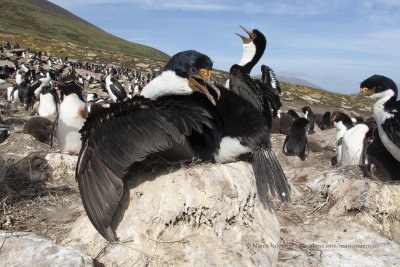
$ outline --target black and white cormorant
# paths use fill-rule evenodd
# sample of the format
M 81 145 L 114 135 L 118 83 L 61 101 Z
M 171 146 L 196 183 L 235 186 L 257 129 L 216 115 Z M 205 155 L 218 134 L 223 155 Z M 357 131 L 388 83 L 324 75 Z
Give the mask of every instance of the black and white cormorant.
M 376 121 L 380 139 L 382 143 L 385 147 L 396 160 L 400 163 L 400 101 L 397 101 L 398 89 L 394 81 L 387 77 L 380 75 L 374 75 L 360 83 L 360 90 L 363 94 L 367 95 L 376 100 L 372 110 Z
M 124 191 L 124 184 L 123 180 L 129 169 L 152 155 L 163 152 L 163 156 L 175 157 L 176 150 L 171 149 L 176 145 L 186 148 L 186 154 L 177 156 L 187 160 L 194 158 L 208 161 L 223 162 L 232 161 L 245 154 L 251 154 L 253 158 L 253 166 L 260 198 L 264 201 L 268 200 L 267 194 L 276 195 L 285 202 L 290 200 L 289 189 L 286 178 L 269 146 L 269 133 L 268 124 L 264 116 L 250 103 L 235 93 L 221 86 L 216 87 L 210 80 L 212 69 L 212 63 L 209 57 L 193 50 L 177 53 L 168 61 L 161 74 L 150 82 L 142 91 L 142 96 L 136 96 L 124 102 L 113 104 L 103 110 L 89 115 L 82 129 L 82 146 L 77 164 L 76 175 L 83 203 L 89 219 L 102 236 L 108 240 L 116 240 L 111 224 Z
M 280 86 L 272 70 L 264 65 L 262 68 L 264 79 L 262 79 L 268 83 L 250 77 L 250 72 L 260 59 L 264 53 L 267 41 L 264 35 L 256 29 L 248 31 L 244 27 L 240 26 L 248 35 L 248 37 L 236 33 L 243 40 L 243 52 L 241 60 L 239 64 L 234 64 L 230 70 L 229 89 L 246 99 L 265 115 L 268 121 L 270 130 L 272 125 L 271 109 L 275 118 L 281 105 L 280 98 Z
M 127 97 L 127 95 L 126 91 L 122 85 L 113 77 L 116 73 L 114 69 L 113 69 L 110 74 L 106 77 L 105 84 L 106 89 L 112 100 L 115 103 L 124 101 Z

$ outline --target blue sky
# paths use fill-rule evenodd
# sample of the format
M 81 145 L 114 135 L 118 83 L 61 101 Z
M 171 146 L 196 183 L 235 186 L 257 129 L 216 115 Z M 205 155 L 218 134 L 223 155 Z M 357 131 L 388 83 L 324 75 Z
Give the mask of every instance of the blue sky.
M 248 29 L 259 29 L 266 37 L 268 42 L 266 50 L 258 65 L 253 68 L 252 75 L 261 74 L 260 67 L 263 63 L 273 68 L 278 75 L 293 76 L 307 80 L 327 90 L 344 93 L 353 93 L 358 91 L 360 82 L 375 73 L 390 77 L 399 85 L 400 78 L 400 0 L 331 0 L 327 1 L 315 0 L 246 1 L 242 0 L 177 0 L 169 1 L 147 0 L 118 0 L 114 1 L 102 0 L 50 0 L 54 3 L 110 33 L 130 41 L 150 46 L 172 55 L 182 50 L 195 49 L 210 56 L 214 63 L 214 68 L 229 71 L 231 65 L 239 63 L 242 53 L 242 40 L 233 33 L 243 33 L 238 24 Z

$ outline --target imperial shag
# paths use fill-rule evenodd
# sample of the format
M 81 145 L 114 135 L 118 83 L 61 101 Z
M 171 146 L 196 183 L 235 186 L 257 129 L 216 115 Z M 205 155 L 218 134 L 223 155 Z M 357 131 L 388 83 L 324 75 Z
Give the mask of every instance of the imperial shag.
M 400 101 L 397 101 L 398 89 L 395 83 L 390 78 L 380 75 L 374 75 L 360 83 L 360 90 L 363 94 L 367 95 L 376 100 L 376 101 L 373 107 L 373 112 L 377 123 L 380 140 L 385 147 L 396 160 L 400 162 Z
M 241 155 L 251 153 L 253 157 L 253 165 L 260 197 L 267 201 L 267 194 L 278 195 L 282 201 L 290 201 L 288 184 L 279 164 L 269 148 L 269 131 L 265 117 L 248 102 L 235 93 L 220 86 L 216 87 L 211 81 L 212 63 L 208 56 L 195 51 L 189 50 L 177 54 L 170 59 L 159 76 L 151 81 L 142 91 L 142 95 L 117 104 L 112 104 L 107 108 L 89 115 L 82 130 L 82 146 L 77 165 L 76 174 L 83 203 L 90 220 L 103 237 L 109 240 L 116 240 L 111 224 L 124 191 L 123 179 L 129 168 L 160 151 L 165 155 L 173 157 L 176 150 L 172 149 L 176 144 L 185 148 L 186 154 L 177 156 L 190 161 L 193 157 L 197 159 L 223 162 L 235 160 Z

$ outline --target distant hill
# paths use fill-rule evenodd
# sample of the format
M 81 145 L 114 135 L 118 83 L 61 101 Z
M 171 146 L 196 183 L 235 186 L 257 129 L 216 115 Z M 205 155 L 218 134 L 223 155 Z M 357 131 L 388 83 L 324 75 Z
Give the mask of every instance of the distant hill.
M 278 77 L 277 75 L 278 80 L 283 82 L 296 84 L 309 87 L 316 88 L 321 88 L 321 87 L 305 80 L 295 77 L 290 77 L 278 75 Z
M 0 33 L 18 35 L 50 43 L 65 43 L 76 49 L 84 49 L 99 52 L 105 51 L 112 54 L 121 54 L 130 56 L 143 57 L 151 59 L 165 61 L 169 59 L 169 55 L 151 47 L 127 41 L 108 33 L 66 10 L 46 0 L 2 0 L 2 9 L 0 13 Z

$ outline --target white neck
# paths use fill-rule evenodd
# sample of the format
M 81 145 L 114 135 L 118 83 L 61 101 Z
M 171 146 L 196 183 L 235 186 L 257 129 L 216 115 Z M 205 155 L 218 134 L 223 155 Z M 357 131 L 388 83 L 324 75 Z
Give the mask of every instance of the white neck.
M 188 84 L 188 80 L 178 76 L 172 71 L 164 71 L 161 75 L 154 79 L 150 82 L 142 89 L 141 94 L 145 97 L 155 100 L 159 97 L 167 95 L 188 95 L 193 93 L 193 91 Z
M 383 122 L 386 118 L 390 118 L 394 116 L 393 114 L 390 114 L 384 111 L 384 104 L 391 98 L 394 96 L 394 92 L 391 90 L 387 90 L 380 93 L 372 95 L 371 98 L 377 99 L 373 107 L 373 111 L 375 118 L 379 124 Z
M 243 66 L 250 62 L 252 60 L 256 53 L 256 47 L 252 41 L 251 43 L 245 44 L 243 44 L 243 52 L 241 60 L 239 64 L 241 66 Z

